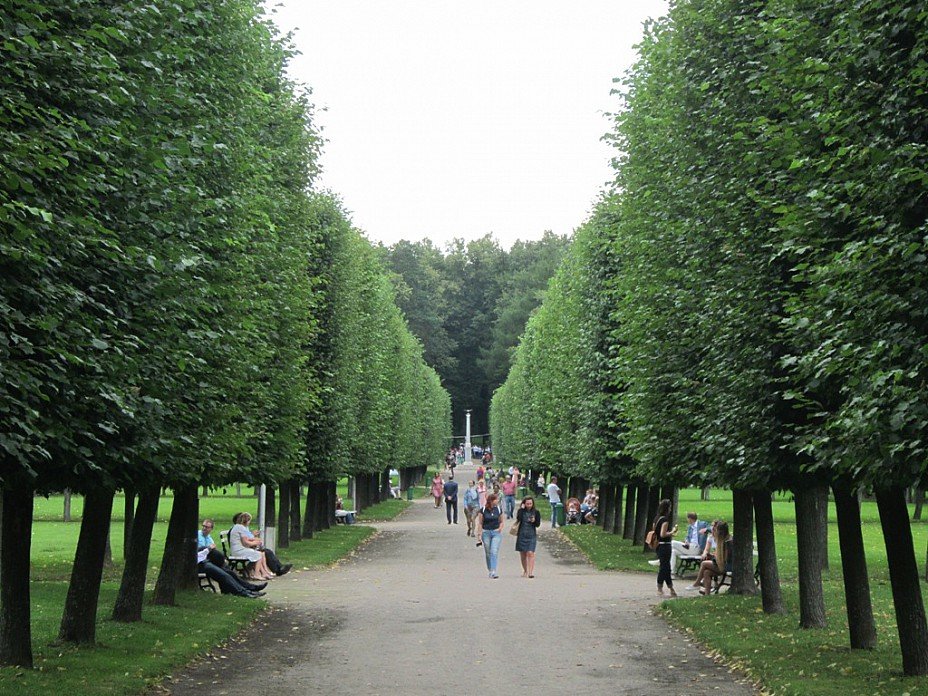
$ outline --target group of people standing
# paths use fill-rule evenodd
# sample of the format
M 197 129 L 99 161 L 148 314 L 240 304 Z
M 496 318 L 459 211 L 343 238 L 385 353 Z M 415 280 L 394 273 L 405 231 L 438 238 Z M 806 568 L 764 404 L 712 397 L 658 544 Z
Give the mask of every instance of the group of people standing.
M 694 551 L 701 551 L 699 568 L 696 580 L 686 590 L 699 590 L 700 594 L 707 595 L 711 593 L 713 580 L 724 574 L 728 561 L 730 534 L 727 522 L 716 519 L 711 526 L 711 536 L 709 532 L 709 526 L 699 521 L 695 512 L 687 513 L 688 524 L 686 540 L 682 543 L 673 539 L 679 528 L 675 525 L 671 526 L 672 503 L 668 498 L 660 501 L 652 528 L 657 538 L 657 552 L 659 567 L 657 582 L 657 594 L 662 597 L 665 583 L 671 597 L 677 597 L 672 578 L 674 555 L 692 555 Z M 701 539 L 704 534 L 707 538 Z
M 475 479 L 470 481 L 463 493 L 463 504 L 467 527 L 467 537 L 477 537 L 477 547 L 483 547 L 489 579 L 498 579 L 498 559 L 507 520 L 514 520 L 515 528 L 510 527 L 510 534 L 516 537 L 515 550 L 519 552 L 524 578 L 534 578 L 537 529 L 541 523 L 541 515 L 532 496 L 524 497 L 516 510 L 517 472 L 510 473 L 502 484 L 494 483 L 492 492 L 487 490 L 485 468 L 480 466 Z M 443 480 L 440 472 L 436 472 L 431 482 L 431 492 L 435 508 L 439 508 L 444 499 L 447 524 L 458 524 L 458 499 L 459 487 L 452 473 L 448 481 Z

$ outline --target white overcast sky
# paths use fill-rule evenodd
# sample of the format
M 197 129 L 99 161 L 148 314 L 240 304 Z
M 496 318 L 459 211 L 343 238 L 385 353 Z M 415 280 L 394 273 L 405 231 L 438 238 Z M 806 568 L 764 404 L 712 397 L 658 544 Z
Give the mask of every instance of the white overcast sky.
M 326 142 L 318 185 L 339 194 L 354 221 L 370 238 L 388 243 L 429 238 L 442 247 L 453 238 L 475 239 L 491 232 L 507 248 L 517 239 L 537 239 L 548 229 L 565 235 L 583 222 L 603 185 L 610 179 L 610 148 L 599 139 L 611 126 L 604 115 L 618 104 L 610 94 L 613 78 L 621 76 L 632 63 L 645 19 L 666 13 L 667 0 L 290 0 L 267 0 L 282 31 L 292 31 L 300 55 L 292 62 L 291 75 L 311 88 Z

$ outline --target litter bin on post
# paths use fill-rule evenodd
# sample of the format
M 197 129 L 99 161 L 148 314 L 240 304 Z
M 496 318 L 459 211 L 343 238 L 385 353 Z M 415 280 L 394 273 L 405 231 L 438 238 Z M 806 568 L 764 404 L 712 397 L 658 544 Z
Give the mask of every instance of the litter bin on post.
M 558 502 L 554 504 L 556 512 L 557 525 L 564 526 L 566 521 L 565 514 L 565 507 L 563 503 Z

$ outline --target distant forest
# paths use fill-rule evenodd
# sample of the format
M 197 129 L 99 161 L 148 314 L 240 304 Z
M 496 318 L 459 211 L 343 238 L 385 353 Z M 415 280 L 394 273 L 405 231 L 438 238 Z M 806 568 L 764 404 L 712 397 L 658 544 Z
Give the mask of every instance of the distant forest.
M 470 242 L 458 239 L 442 250 L 428 240 L 417 242 L 401 241 L 389 247 L 380 246 L 396 288 L 398 305 L 406 316 L 410 330 L 423 344 L 425 361 L 437 371 L 444 386 L 451 394 L 454 435 L 464 435 L 466 409 L 472 409 L 472 434 L 489 433 L 488 414 L 493 391 L 506 380 L 512 355 L 530 315 L 541 303 L 548 284 L 569 246 L 569 237 L 546 232 L 540 240 L 515 243 L 508 252 L 490 234 Z

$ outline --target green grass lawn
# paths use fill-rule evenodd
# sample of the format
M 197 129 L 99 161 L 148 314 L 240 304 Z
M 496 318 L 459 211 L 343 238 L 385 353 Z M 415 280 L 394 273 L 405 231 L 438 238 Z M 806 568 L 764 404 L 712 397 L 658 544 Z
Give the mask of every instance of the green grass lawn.
M 793 504 L 783 495 L 774 502 L 777 548 L 781 586 L 789 612 L 782 616 L 763 615 L 760 599 L 729 596 L 697 597 L 663 602 L 658 610 L 670 621 L 759 680 L 769 693 L 793 695 L 928 694 L 928 678 L 903 678 L 885 549 L 875 503 L 865 501 L 860 512 L 880 646 L 875 651 L 853 651 L 849 648 L 836 520 L 832 504 L 829 519 L 829 569 L 824 573 L 828 626 L 825 630 L 799 630 L 795 514 Z M 657 569 L 646 562 L 655 556 L 614 535 L 603 533 L 598 527 L 565 527 L 561 531 L 585 553 L 598 568 L 657 573 Z M 703 519 L 731 519 L 731 493 L 713 490 L 711 501 L 700 501 L 698 489 L 681 491 L 680 516 L 692 509 Z M 920 564 L 928 541 L 928 522 L 913 522 L 913 535 Z M 674 580 L 679 590 L 692 580 Z
M 114 501 L 114 520 L 111 532 L 114 566 L 105 571 L 99 606 L 98 646 L 77 648 L 55 644 L 79 531 L 82 500 L 78 495 L 72 498 L 72 523 L 61 522 L 62 496 L 36 500 L 36 520 L 33 525 L 31 584 L 34 670 L 0 668 L 0 694 L 90 695 L 139 693 L 152 683 L 246 627 L 265 606 L 266 602 L 200 592 L 178 593 L 178 607 L 169 608 L 146 605 L 141 623 L 121 624 L 109 619 L 121 577 L 123 529 L 123 498 Z M 374 533 L 372 526 L 342 525 L 314 534 L 313 539 L 292 543 L 288 548 L 279 550 L 279 556 L 298 570 L 326 566 L 348 556 Z M 256 500 L 252 497 L 239 498 L 227 493 L 200 499 L 200 517 L 213 517 L 219 525 L 230 524 L 233 513 L 245 510 L 254 511 Z M 161 500 L 149 558 L 149 589 L 157 577 L 172 501 L 168 495 Z M 368 519 L 386 520 L 401 513 L 410 503 L 391 499 L 367 510 Z

